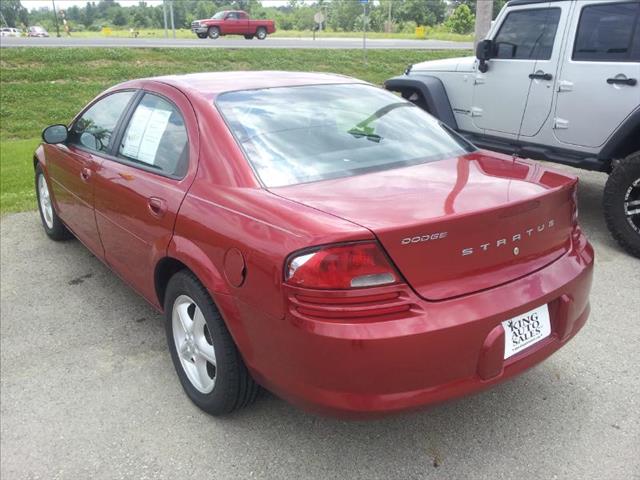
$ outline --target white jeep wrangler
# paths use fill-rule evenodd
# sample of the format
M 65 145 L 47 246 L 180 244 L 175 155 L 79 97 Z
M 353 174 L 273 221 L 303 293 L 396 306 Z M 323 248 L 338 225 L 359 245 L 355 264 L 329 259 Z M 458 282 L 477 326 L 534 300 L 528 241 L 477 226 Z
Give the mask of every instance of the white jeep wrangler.
M 603 199 L 605 216 L 610 232 L 629 253 L 640 256 L 640 0 L 511 0 L 503 7 L 486 38 L 478 44 L 475 57 L 456 58 L 424 62 L 410 66 L 404 75 L 387 80 L 384 87 L 400 93 L 479 146 L 487 149 L 609 173 Z

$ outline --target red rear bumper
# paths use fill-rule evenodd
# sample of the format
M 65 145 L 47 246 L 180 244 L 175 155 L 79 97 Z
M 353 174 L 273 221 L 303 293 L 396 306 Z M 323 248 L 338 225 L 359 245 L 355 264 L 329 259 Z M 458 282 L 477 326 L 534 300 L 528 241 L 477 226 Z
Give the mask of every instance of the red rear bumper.
M 284 319 L 270 319 L 246 305 L 238 305 L 237 314 L 252 325 L 245 332 L 239 346 L 256 380 L 281 397 L 308 410 L 340 416 L 368 416 L 416 408 L 455 398 L 484 389 L 518 374 L 542 361 L 568 341 L 584 325 L 589 313 L 588 297 L 591 287 L 594 253 L 585 238 L 578 230 L 571 250 L 551 265 L 525 277 L 496 288 L 446 301 L 430 302 L 421 299 L 406 286 L 383 287 L 370 291 L 365 303 L 329 302 L 295 290 L 289 290 L 290 308 Z M 501 321 L 548 303 L 552 329 L 551 336 L 508 359 L 503 361 L 504 342 Z M 376 312 L 376 317 L 366 317 L 368 308 Z M 376 305 L 376 296 L 385 301 Z

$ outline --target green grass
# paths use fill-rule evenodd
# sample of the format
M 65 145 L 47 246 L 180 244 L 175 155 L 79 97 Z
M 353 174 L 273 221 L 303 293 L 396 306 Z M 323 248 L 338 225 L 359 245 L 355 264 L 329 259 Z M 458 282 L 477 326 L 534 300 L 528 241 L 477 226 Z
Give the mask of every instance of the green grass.
M 42 128 L 54 123 L 66 123 L 93 97 L 108 87 L 129 79 L 160 75 L 204 71 L 249 70 L 291 70 L 333 72 L 361 78 L 377 84 L 394 75 L 401 73 L 408 64 L 422 61 L 470 54 L 470 51 L 370 50 L 366 65 L 360 50 L 210 49 L 189 49 L 21 48 L 0 50 L 0 214 L 34 208 L 32 156 Z
M 0 212 L 4 213 L 9 212 L 26 210 L 35 208 L 36 202 L 35 198 L 33 165 L 32 161 L 33 153 L 39 142 L 38 138 L 33 139 L 17 140 L 2 142 L 0 146 Z
M 468 42 L 473 40 L 473 35 L 462 35 L 449 32 L 442 26 L 427 27 L 427 39 Z M 415 33 L 395 32 L 391 33 L 379 32 L 367 32 L 367 37 L 374 39 L 417 39 Z M 278 30 L 271 36 L 275 37 L 292 38 L 309 38 L 313 36 L 313 32 L 309 30 Z M 315 33 L 318 38 L 362 38 L 362 32 L 353 32 L 323 31 Z M 139 29 L 139 38 L 164 38 L 165 33 L 163 29 Z M 83 32 L 72 32 L 72 36 L 77 37 L 89 38 L 104 37 L 102 32 L 85 31 Z M 176 38 L 183 39 L 191 39 L 196 38 L 194 33 L 187 29 L 176 29 Z M 110 37 L 131 37 L 130 31 L 127 27 L 126 29 L 112 29 Z M 234 35 L 232 38 L 241 38 Z M 171 30 L 168 37 L 172 36 Z

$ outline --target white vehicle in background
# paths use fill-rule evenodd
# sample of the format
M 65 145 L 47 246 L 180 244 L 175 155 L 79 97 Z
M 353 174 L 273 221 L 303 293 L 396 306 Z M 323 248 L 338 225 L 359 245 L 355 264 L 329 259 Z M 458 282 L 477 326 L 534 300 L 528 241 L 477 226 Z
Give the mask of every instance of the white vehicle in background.
M 0 28 L 0 37 L 19 37 L 22 35 L 21 30 L 17 28 L 3 27 L 4 28 Z
M 500 152 L 565 164 L 581 168 L 609 173 L 603 199 L 606 222 L 613 236 L 631 255 L 640 256 L 640 0 L 510 0 L 496 19 L 486 39 L 478 44 L 475 57 L 454 58 L 420 63 L 409 67 L 404 75 L 387 80 L 384 87 L 400 93 L 479 146 Z

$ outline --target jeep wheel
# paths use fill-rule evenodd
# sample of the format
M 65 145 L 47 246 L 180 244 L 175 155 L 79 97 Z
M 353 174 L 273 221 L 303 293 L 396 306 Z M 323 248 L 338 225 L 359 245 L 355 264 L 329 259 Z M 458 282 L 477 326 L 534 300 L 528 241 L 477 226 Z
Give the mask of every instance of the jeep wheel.
M 249 35 L 244 35 L 244 38 L 248 40 L 252 40 L 254 37 L 255 36 L 251 34 Z
M 256 35 L 259 40 L 264 40 L 267 36 L 267 30 L 263 27 L 257 28 Z
M 215 27 L 210 27 L 208 30 L 208 34 L 209 38 L 214 39 L 215 39 L 219 38 L 220 34 L 220 30 L 219 28 L 214 26 Z
M 603 199 L 604 213 L 607 225 L 612 235 L 624 249 L 633 255 L 640 258 L 640 151 L 632 154 L 615 165 L 606 183 Z
M 197 37 L 200 39 L 206 39 L 208 35 L 206 34 L 208 33 L 197 33 Z

